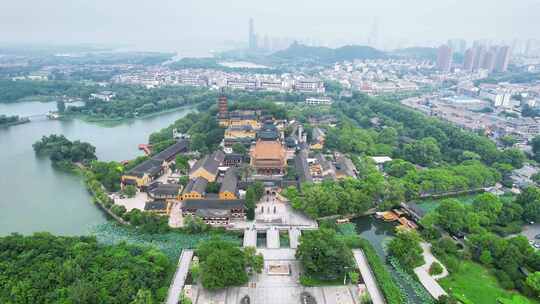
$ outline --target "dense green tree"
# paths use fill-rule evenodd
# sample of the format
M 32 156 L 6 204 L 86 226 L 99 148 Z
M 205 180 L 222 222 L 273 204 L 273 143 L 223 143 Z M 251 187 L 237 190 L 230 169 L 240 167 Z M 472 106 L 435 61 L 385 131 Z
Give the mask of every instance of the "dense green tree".
M 200 217 L 188 215 L 184 217 L 184 229 L 189 233 L 199 233 L 207 231 L 209 227 Z
M 540 295 L 540 272 L 538 271 L 531 273 L 527 276 L 526 281 L 527 285 L 531 287 L 534 292 L 538 295 Z
M 428 137 L 415 142 L 410 144 L 406 144 L 403 149 L 403 157 L 407 160 L 422 166 L 431 166 L 435 163 L 441 161 L 441 154 L 440 149 L 436 140 L 432 137 Z
M 120 163 L 112 161 L 110 162 L 92 161 L 90 167 L 91 171 L 93 172 L 95 177 L 108 191 L 115 192 L 119 190 L 120 186 L 120 180 L 122 175 L 124 171 L 124 167 Z
M 248 276 L 246 272 L 246 266 L 253 267 L 254 271 L 259 271 L 260 262 L 260 258 L 253 254 L 252 250 L 248 250 L 248 255 L 233 243 L 218 239 L 211 239 L 201 243 L 197 248 L 196 253 L 200 259 L 201 277 L 201 282 L 204 287 L 211 290 L 221 289 L 230 286 L 238 286 L 244 284 L 248 281 Z
M 307 275 L 323 279 L 333 280 L 344 276 L 348 269 L 351 270 L 354 264 L 351 250 L 345 244 L 337 235 L 335 231 L 330 229 L 323 228 L 312 231 L 307 231 L 301 235 L 299 247 L 296 252 L 296 257 L 301 263 Z
M 400 261 L 402 265 L 409 269 L 415 268 L 424 264 L 424 259 L 422 254 L 423 250 L 420 244 L 420 236 L 414 231 L 403 231 L 398 233 L 394 239 L 388 244 L 388 250 L 389 254 L 395 257 Z
M 185 155 L 179 154 L 181 155 L 177 155 L 175 159 L 175 168 L 181 172 L 182 173 L 187 173 L 189 170 L 189 158 Z
M 397 177 L 399 178 L 404 176 L 410 171 L 416 171 L 416 169 L 415 165 L 410 162 L 403 160 L 399 159 L 395 159 L 385 164 L 384 167 L 385 172 L 392 176 Z
M 512 167 L 518 169 L 522 167 L 524 162 L 526 158 L 525 154 L 520 150 L 516 148 L 509 148 L 504 150 L 503 150 L 498 158 L 498 162 L 502 163 L 506 163 L 512 165 Z
M 75 163 L 79 162 L 86 163 L 96 159 L 95 151 L 95 147 L 90 144 L 85 142 L 75 141 L 72 142 L 62 135 L 55 135 L 43 136 L 40 141 L 34 142 L 33 147 L 37 154 L 44 154 L 48 155 L 53 163 L 63 163 L 61 162 Z
M 520 205 L 523 209 L 523 219 L 527 221 L 540 221 L 540 188 L 536 187 L 529 187 L 524 189 L 523 189 L 516 199 L 515 202 Z
M 534 156 L 534 159 L 538 162 L 540 162 L 540 135 L 535 136 L 531 142 L 531 145 Z
M 122 192 L 129 198 L 131 198 L 135 196 L 137 192 L 137 188 L 135 186 L 131 185 L 126 185 L 128 186 L 125 186 Z
M 468 213 L 466 207 L 462 203 L 457 200 L 453 199 L 447 199 L 442 201 L 436 209 L 437 215 L 437 224 L 446 230 L 453 234 L 464 232 L 468 228 L 466 218 L 467 220 Z
M 170 275 L 174 268 L 167 257 L 162 253 L 154 249 L 121 243 L 116 245 L 105 245 L 100 243 L 93 237 L 59 237 L 46 233 L 37 233 L 31 236 L 12 235 L 0 238 L 1 278 L 0 303 L 109 303 L 113 304 L 136 303 L 158 303 L 163 301 L 163 295 L 158 294 L 158 290 L 167 285 Z
M 248 151 L 247 150 L 245 146 L 239 143 L 234 143 L 232 147 L 233 152 L 238 154 L 245 155 L 246 155 Z

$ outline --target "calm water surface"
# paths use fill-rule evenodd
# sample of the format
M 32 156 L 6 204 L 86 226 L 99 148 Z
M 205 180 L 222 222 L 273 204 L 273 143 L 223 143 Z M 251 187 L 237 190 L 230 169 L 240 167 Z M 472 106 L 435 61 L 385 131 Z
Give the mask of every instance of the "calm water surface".
M 62 121 L 41 120 L 8 128 L 0 128 L 0 194 L 0 236 L 15 232 L 26 234 L 39 231 L 48 231 L 55 234 L 68 235 L 86 234 L 91 226 L 106 222 L 106 216 L 91 203 L 91 198 L 85 189 L 80 177 L 58 171 L 53 169 L 48 158 L 36 157 L 31 145 L 43 136 L 53 134 L 63 134 L 69 139 L 89 142 L 95 146 L 97 155 L 100 160 L 114 160 L 118 161 L 130 159 L 143 154 L 136 148 L 138 144 L 147 142 L 149 134 L 170 124 L 176 120 L 195 110 L 190 108 L 149 118 L 124 122 L 112 125 L 89 123 L 80 120 Z M 43 114 L 56 109 L 56 103 L 23 102 L 12 104 L 0 104 L 0 114 L 26 116 Z

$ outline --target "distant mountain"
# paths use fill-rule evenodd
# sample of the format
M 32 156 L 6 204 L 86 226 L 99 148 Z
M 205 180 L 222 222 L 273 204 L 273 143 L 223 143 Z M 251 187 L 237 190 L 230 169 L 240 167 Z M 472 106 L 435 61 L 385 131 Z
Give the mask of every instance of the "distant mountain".
M 287 60 L 285 61 L 305 62 L 314 61 L 328 64 L 341 61 L 351 61 L 355 59 L 379 59 L 388 57 L 386 53 L 368 46 L 360 46 L 354 45 L 346 46 L 334 49 L 325 47 L 312 47 L 300 44 L 295 42 L 287 49 L 274 53 L 270 55 L 271 59 L 280 61 Z
M 437 50 L 436 48 L 424 47 L 409 47 L 411 48 L 398 49 L 393 51 L 392 54 L 399 57 L 414 58 L 418 59 L 435 61 L 437 57 Z

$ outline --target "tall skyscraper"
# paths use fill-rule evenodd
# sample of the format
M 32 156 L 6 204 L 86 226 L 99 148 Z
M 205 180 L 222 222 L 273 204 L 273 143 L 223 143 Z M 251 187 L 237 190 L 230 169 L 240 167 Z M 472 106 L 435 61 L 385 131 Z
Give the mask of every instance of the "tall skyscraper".
M 377 48 L 378 44 L 378 37 L 379 33 L 378 24 L 378 20 L 379 19 L 375 18 L 370 34 L 368 40 L 368 45 L 374 48 Z
M 479 45 L 475 47 L 475 57 L 473 65 L 473 70 L 477 70 L 482 68 L 482 66 L 484 59 L 486 51 L 485 47 L 481 45 Z
M 457 53 L 462 54 L 465 52 L 466 46 L 467 45 L 466 40 L 462 39 L 450 39 L 447 44 L 453 51 Z
M 452 55 L 453 57 L 452 49 L 447 45 L 441 45 L 438 50 L 437 61 L 437 67 L 440 71 L 445 72 L 449 72 L 452 64 Z
M 250 50 L 254 50 L 257 49 L 257 39 L 254 28 L 254 22 L 253 18 L 250 18 L 249 21 L 249 29 L 248 36 L 249 48 Z
M 464 70 L 469 71 L 469 72 L 472 71 L 474 63 L 475 55 L 475 48 L 470 48 L 466 50 L 464 56 L 464 62 L 463 66 Z
M 498 49 L 496 56 L 495 65 L 495 70 L 498 72 L 503 72 L 507 71 L 508 66 L 510 58 L 510 50 L 511 50 L 509 46 L 503 46 Z
M 490 73 L 494 71 L 495 65 L 495 61 L 497 53 L 497 47 L 491 47 L 489 51 L 486 52 L 484 57 L 483 60 L 481 68 L 486 70 Z

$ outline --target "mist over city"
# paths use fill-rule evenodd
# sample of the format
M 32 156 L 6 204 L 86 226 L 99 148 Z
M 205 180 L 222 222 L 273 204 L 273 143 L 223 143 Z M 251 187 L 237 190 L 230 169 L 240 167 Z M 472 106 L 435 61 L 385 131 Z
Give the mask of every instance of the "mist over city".
M 289 1 L 57 0 L 0 0 L 0 303 L 19 304 L 158 304 L 540 304 L 540 30 L 540 0 Z

